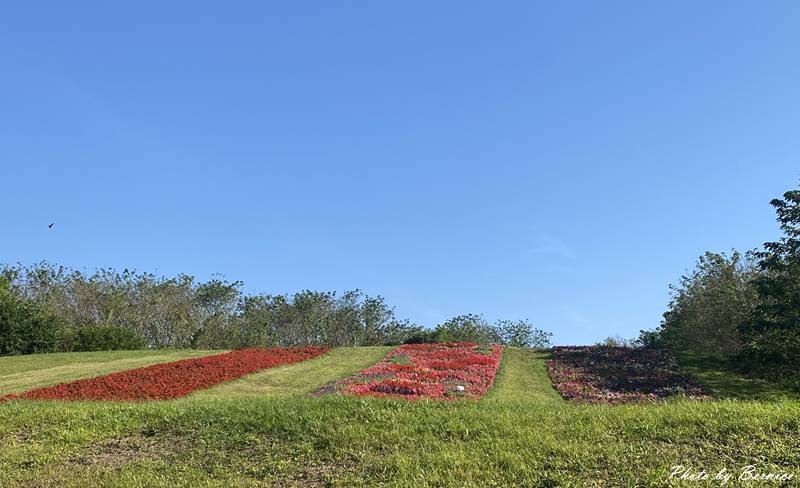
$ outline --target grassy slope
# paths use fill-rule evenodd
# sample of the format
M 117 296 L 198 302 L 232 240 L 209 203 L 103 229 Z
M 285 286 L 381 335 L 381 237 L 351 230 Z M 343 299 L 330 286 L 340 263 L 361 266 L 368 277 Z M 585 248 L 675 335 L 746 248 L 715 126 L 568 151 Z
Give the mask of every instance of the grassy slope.
M 159 363 L 219 353 L 224 351 L 172 350 L 144 351 L 119 351 L 41 354 L 22 356 L 0 357 L 0 394 L 13 393 L 75 380 L 103 375 L 114 372 L 137 368 Z
M 733 398 L 744 399 L 777 400 L 788 398 L 797 398 L 797 393 L 788 390 L 781 384 L 767 381 L 763 379 L 747 377 L 737 372 L 735 360 L 723 355 L 683 353 L 678 358 L 679 363 L 701 383 L 707 387 L 715 398 Z
M 351 369 L 349 353 L 329 357 L 330 376 L 307 363 L 287 366 L 279 376 L 289 382 L 297 370 L 297 388 L 268 389 L 264 397 L 212 394 L 214 401 L 200 395 L 174 401 L 144 404 L 15 402 L 0 405 L 0 486 L 22 483 L 67 486 L 103 485 L 172 486 L 226 486 L 267 485 L 280 479 L 278 486 L 372 486 L 382 484 L 398 486 L 662 486 L 671 465 L 682 463 L 709 469 L 757 464 L 762 469 L 797 469 L 800 452 L 800 403 L 723 401 L 702 403 L 677 402 L 666 405 L 612 407 L 571 405 L 561 400 L 551 388 L 544 369 L 543 354 L 507 349 L 496 385 L 483 401 L 436 402 L 304 396 L 312 380 L 323 382 Z

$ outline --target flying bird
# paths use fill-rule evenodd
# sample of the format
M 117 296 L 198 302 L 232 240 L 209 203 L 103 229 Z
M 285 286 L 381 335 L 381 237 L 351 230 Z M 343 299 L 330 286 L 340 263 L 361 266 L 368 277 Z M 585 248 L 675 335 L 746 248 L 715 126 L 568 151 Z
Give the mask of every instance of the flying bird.
M 55 223 L 53 222 L 54 223 L 50 223 L 48 226 L 48 228 L 53 228 L 53 227 Z

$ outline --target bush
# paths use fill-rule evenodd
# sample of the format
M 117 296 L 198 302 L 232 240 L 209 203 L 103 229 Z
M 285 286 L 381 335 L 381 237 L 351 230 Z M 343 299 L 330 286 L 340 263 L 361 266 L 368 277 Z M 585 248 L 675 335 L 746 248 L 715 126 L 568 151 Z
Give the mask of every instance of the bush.
M 75 352 L 121 350 L 133 350 L 145 348 L 145 341 L 132 331 L 120 327 L 96 325 L 60 328 L 56 335 L 56 349 L 62 352 Z
M 435 331 L 429 330 L 421 330 L 411 335 L 405 339 L 404 344 L 428 344 L 437 342 L 437 336 Z
M 615 336 L 609 336 L 598 342 L 594 345 L 598 347 L 617 348 L 634 348 L 643 344 L 641 340 L 629 339 L 624 338 L 618 335 Z
M 501 337 L 497 330 L 486 322 L 481 316 L 473 314 L 467 314 L 454 317 L 443 323 L 438 325 L 434 330 L 435 342 L 471 342 L 483 344 L 495 344 L 501 342 Z
M 508 346 L 519 347 L 526 347 L 538 349 L 545 349 L 551 346 L 552 333 L 544 331 L 535 327 L 529 322 L 525 320 L 512 321 L 502 320 L 497 322 L 495 327 L 501 339 L 501 343 Z
M 404 344 L 411 344 L 457 342 L 472 342 L 480 344 L 500 344 L 515 347 L 527 347 L 541 349 L 549 348 L 551 344 L 552 333 L 544 331 L 535 327 L 527 320 L 510 321 L 506 320 L 500 320 L 493 325 L 486 322 L 481 315 L 466 314 L 454 317 L 439 325 L 434 330 L 417 330 L 405 339 Z
M 48 352 L 52 349 L 55 331 L 58 325 L 58 320 L 32 302 L 18 297 L 9 280 L 0 275 L 0 355 L 12 355 Z

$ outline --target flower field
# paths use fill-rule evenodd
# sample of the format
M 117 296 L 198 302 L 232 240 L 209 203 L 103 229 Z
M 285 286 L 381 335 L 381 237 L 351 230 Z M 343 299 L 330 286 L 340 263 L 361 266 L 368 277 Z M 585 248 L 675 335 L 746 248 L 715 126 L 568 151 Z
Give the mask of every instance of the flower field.
M 613 404 L 659 402 L 673 396 L 684 396 L 693 399 L 709 399 L 710 397 L 704 389 L 684 373 L 670 355 L 662 351 L 648 349 L 595 346 L 582 346 L 578 347 L 556 347 L 553 351 L 551 359 L 547 361 L 547 370 L 556 390 L 566 399 L 581 403 L 595 404 L 600 403 Z
M 347 379 L 330 384 L 322 388 L 321 393 L 339 392 L 348 395 L 387 397 L 396 397 L 410 399 L 444 399 L 467 398 L 478 399 L 492 386 L 502 353 L 501 346 L 480 346 L 473 343 L 450 343 L 446 344 L 426 344 L 404 345 L 392 351 L 386 358 L 370 368 L 363 370 Z
M 304 361 L 327 352 L 329 348 L 317 347 L 301 347 L 297 348 L 251 348 L 215 355 L 163 363 L 145 367 L 33 390 L 23 393 L 0 396 L 0 402 L 11 399 L 59 400 L 107 400 L 130 401 L 165 400 L 184 396 L 196 390 L 203 389 L 267 368 Z

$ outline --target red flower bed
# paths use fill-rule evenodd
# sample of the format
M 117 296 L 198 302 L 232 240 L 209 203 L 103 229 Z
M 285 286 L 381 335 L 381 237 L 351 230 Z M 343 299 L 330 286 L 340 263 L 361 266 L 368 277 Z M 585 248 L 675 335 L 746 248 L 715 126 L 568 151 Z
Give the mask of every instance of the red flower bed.
M 555 347 L 551 359 L 547 361 L 547 370 L 557 391 L 566 399 L 581 403 L 602 403 L 611 404 L 659 402 L 673 396 L 682 396 L 694 399 L 710 399 L 704 388 L 687 376 L 668 353 L 654 349 L 595 346 L 584 346 L 580 347 Z
M 182 360 L 154 365 L 150 366 L 33 390 L 23 393 L 0 396 L 0 402 L 11 399 L 100 400 L 114 400 L 135 401 L 171 399 L 184 396 L 196 390 L 203 389 L 267 368 L 303 361 L 320 355 L 327 352 L 329 348 L 317 347 L 302 347 L 300 348 L 257 348 L 238 350 L 217 355 Z
M 445 399 L 464 397 L 478 399 L 492 386 L 501 357 L 502 349 L 498 346 L 479 346 L 473 343 L 450 343 L 448 344 L 433 344 L 403 345 L 394 350 L 381 362 L 346 379 L 327 385 L 320 390 L 321 393 L 336 392 L 353 395 L 387 397 Z

